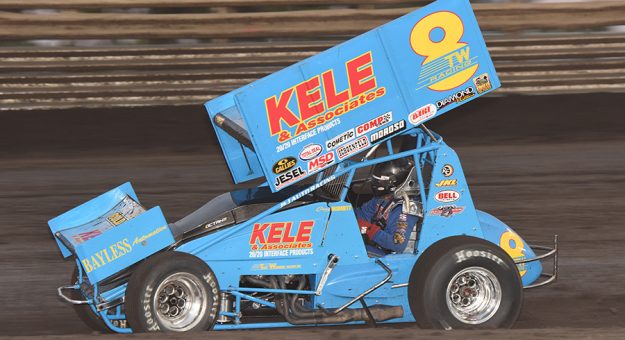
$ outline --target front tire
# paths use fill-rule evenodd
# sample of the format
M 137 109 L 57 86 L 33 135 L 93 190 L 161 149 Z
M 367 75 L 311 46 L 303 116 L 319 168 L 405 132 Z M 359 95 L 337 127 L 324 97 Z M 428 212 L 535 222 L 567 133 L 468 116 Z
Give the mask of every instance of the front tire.
M 132 275 L 127 286 L 125 304 L 128 323 L 134 332 L 162 331 L 167 332 L 181 332 L 207 330 L 213 326 L 217 318 L 219 289 L 215 275 L 205 263 L 196 257 L 185 253 L 175 252 L 164 252 L 147 259 Z
M 459 236 L 446 239 L 434 245 L 424 253 L 412 272 L 409 284 L 409 302 L 414 317 L 421 328 L 467 329 L 472 328 L 510 328 L 519 316 L 523 300 L 521 279 L 517 268 L 510 256 L 497 246 L 487 241 L 472 237 Z

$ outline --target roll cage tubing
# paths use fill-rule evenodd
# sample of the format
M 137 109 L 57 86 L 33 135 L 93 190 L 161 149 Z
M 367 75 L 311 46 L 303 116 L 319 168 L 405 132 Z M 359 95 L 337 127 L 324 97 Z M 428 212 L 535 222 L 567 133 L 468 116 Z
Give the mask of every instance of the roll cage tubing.
M 201 244 L 194 248 L 185 251 L 190 254 L 195 255 L 206 249 L 211 247 L 243 229 L 252 225 L 265 217 L 270 215 L 291 203 L 296 201 L 343 175 L 348 174 L 339 201 L 344 201 L 356 170 L 362 168 L 396 159 L 413 156 L 416 165 L 420 165 L 427 161 L 425 156 L 439 148 L 442 142 L 442 138 L 438 135 L 425 128 L 414 127 L 380 142 L 373 147 L 370 151 L 376 148 L 385 141 L 387 146 L 389 155 L 384 156 L 369 160 L 365 157 L 359 162 L 348 160 L 339 163 L 333 174 L 322 180 L 323 172 L 320 172 L 317 176 L 317 181 L 312 185 L 288 198 L 241 224 L 223 232 L 220 236 L 213 239 L 207 243 Z M 411 150 L 395 153 L 393 151 L 392 139 L 405 135 L 415 135 L 416 140 L 416 148 Z M 420 189 L 420 195 L 422 203 L 426 201 L 424 182 L 422 175 L 421 166 L 415 166 L 417 173 L 417 177 Z M 174 244 L 172 248 L 182 245 L 180 244 Z M 265 186 L 266 182 L 258 186 Z M 371 151 L 366 155 L 371 155 Z

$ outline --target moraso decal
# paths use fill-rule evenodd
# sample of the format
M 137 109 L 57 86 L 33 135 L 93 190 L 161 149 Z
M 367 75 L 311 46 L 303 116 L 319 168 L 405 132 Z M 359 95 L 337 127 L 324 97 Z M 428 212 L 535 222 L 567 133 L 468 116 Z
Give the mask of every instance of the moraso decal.
M 406 129 L 406 125 L 405 120 L 401 120 L 389 126 L 379 130 L 371 134 L 370 137 L 371 143 L 375 143 L 387 137 L 392 136 Z

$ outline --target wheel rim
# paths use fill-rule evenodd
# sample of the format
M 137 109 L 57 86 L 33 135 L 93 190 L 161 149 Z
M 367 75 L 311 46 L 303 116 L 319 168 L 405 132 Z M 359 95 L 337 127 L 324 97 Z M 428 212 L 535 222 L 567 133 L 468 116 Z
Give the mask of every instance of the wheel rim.
M 207 308 L 207 296 L 206 291 L 202 283 L 196 276 L 186 273 L 176 273 L 164 279 L 156 290 L 154 302 L 154 309 L 160 324 L 168 330 L 183 332 L 191 329 L 199 323 L 206 312 Z
M 480 324 L 490 320 L 498 310 L 502 299 L 502 291 L 498 278 L 490 271 L 481 267 L 470 267 L 464 269 L 456 274 L 450 281 L 447 287 L 446 296 L 447 305 L 449 310 L 455 318 L 464 323 L 471 324 Z

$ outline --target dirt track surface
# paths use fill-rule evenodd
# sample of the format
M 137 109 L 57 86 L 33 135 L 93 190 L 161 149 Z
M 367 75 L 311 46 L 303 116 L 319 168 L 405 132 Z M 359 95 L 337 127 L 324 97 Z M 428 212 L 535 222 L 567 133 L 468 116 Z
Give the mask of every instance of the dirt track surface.
M 362 327 L 305 328 L 269 331 L 242 331 L 211 334 L 215 338 L 235 337 L 244 339 L 297 337 L 318 338 L 404 338 L 408 337 L 435 338 L 450 336 L 461 338 L 571 337 L 586 338 L 625 338 L 625 260 L 625 202 L 621 199 L 625 185 L 625 135 L 619 127 L 625 126 L 625 119 L 620 112 L 601 111 L 585 113 L 596 122 L 613 121 L 612 126 L 595 124 L 590 134 L 584 125 L 567 122 L 567 129 L 554 130 L 553 135 L 524 129 L 534 123 L 539 132 L 558 126 L 538 123 L 547 121 L 555 123 L 558 119 L 535 115 L 525 119 L 511 118 L 514 123 L 483 119 L 468 125 L 468 115 L 447 119 L 456 125 L 465 125 L 466 133 L 450 134 L 447 139 L 459 154 L 477 207 L 493 214 L 514 228 L 527 240 L 549 244 L 554 233 L 560 236 L 560 280 L 552 286 L 526 292 L 524 309 L 514 331 L 443 332 L 418 329 L 416 325 L 394 325 L 372 330 Z M 0 158 L 0 293 L 0 336 L 50 335 L 64 339 L 81 339 L 90 333 L 73 313 L 72 308 L 56 297 L 56 287 L 67 283 L 73 263 L 63 261 L 47 227 L 47 220 L 127 180 L 131 180 L 143 204 L 149 207 L 160 205 L 170 222 L 183 216 L 218 194 L 233 187 L 221 154 L 213 147 L 199 146 L 177 152 L 156 148 L 124 152 L 121 146 L 110 150 L 103 147 L 99 155 L 84 146 L 29 144 L 23 139 L 19 155 L 12 153 Z M 450 130 L 463 131 L 450 125 L 437 130 L 446 136 Z M 109 142 L 101 135 L 85 136 L 81 138 L 101 139 L 101 147 Z M 206 333 L 195 336 L 173 336 L 180 339 L 205 338 Z M 57 122 L 78 129 L 81 125 L 73 121 Z M 540 104 L 533 98 L 532 106 L 555 102 L 545 97 Z M 49 121 L 40 124 L 52 130 L 59 128 Z M 485 138 L 479 138 L 480 130 L 493 132 Z M 137 135 L 132 145 L 141 145 L 141 135 Z M 194 135 L 190 137 L 201 145 L 205 140 Z M 156 123 L 145 122 L 144 128 L 148 129 Z M 532 133 L 539 138 L 522 138 Z M 202 128 L 188 127 L 195 133 Z M 575 101 L 562 104 L 576 106 Z
M 625 327 L 625 291 L 621 288 L 625 277 L 625 264 L 622 260 L 625 231 L 624 205 L 619 198 L 625 178 L 625 141 L 614 140 L 601 142 L 463 147 L 458 148 L 477 206 L 492 213 L 508 223 L 527 239 L 550 241 L 554 233 L 560 234 L 561 243 L 561 276 L 559 282 L 547 288 L 526 292 L 525 306 L 516 328 L 598 328 Z M 172 220 L 181 216 L 221 192 L 232 188 L 220 154 L 171 155 L 66 159 L 6 160 L 0 166 L 0 261 L 1 267 L 0 290 L 10 294 L 0 294 L 0 304 L 11 308 L 0 308 L 0 335 L 31 335 L 89 333 L 73 314 L 72 309 L 57 298 L 55 288 L 67 282 L 73 264 L 62 261 L 46 225 L 48 219 L 128 179 L 132 180 L 141 199 L 148 206 L 161 205 L 166 215 Z M 384 336 L 403 332 L 391 327 L 377 330 L 351 330 L 344 334 Z M 438 332 L 420 331 L 414 326 L 401 326 L 405 332 L 435 336 Z M 280 331 L 277 336 L 302 335 L 303 330 Z M 589 331 L 579 332 L 575 335 L 597 335 Z M 544 335 L 554 330 L 541 330 L 535 335 Z M 334 333 L 312 332 L 324 337 Z M 250 336 L 251 332 L 236 332 L 242 336 Z M 625 331 L 609 330 L 624 335 Z

